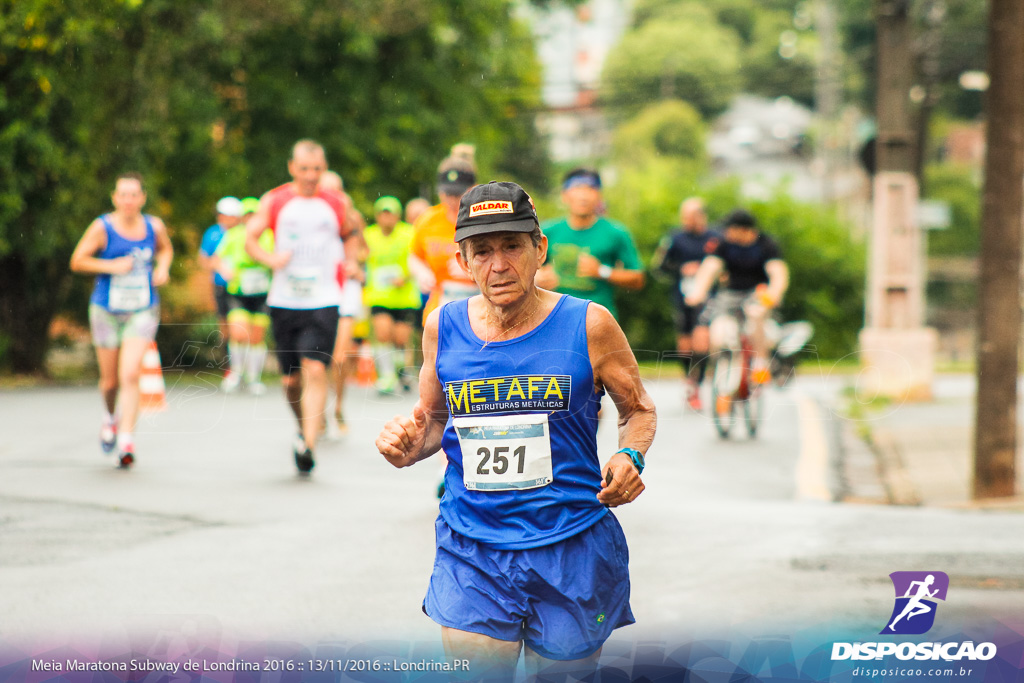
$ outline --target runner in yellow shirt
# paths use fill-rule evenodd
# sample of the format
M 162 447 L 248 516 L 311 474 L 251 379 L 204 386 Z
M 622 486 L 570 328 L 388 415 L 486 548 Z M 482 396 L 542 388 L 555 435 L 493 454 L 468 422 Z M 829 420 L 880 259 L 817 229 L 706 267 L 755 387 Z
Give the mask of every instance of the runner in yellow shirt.
M 225 233 L 213 256 L 213 268 L 225 279 L 228 298 L 229 358 L 230 368 L 220 387 L 227 393 L 235 392 L 244 381 L 251 394 L 262 395 L 267 390 L 260 380 L 267 353 L 265 335 L 270 323 L 269 312 L 266 302 L 272 273 L 269 268 L 255 261 L 245 250 L 246 225 L 259 208 L 259 200 L 253 196 L 242 200 L 243 220 Z M 274 234 L 267 229 L 259 237 L 259 245 L 268 252 L 274 251 Z
M 403 389 L 409 390 L 410 385 L 406 376 L 396 377 L 395 357 L 404 358 L 404 351 L 410 339 L 413 323 L 419 312 L 420 295 L 407 263 L 414 234 L 413 227 L 401 220 L 402 204 L 396 197 L 383 196 L 374 203 L 375 223 L 366 229 L 365 236 L 368 247 L 366 301 L 370 308 L 372 320 L 378 378 L 377 389 L 382 393 L 394 393 L 397 380 L 401 378 Z

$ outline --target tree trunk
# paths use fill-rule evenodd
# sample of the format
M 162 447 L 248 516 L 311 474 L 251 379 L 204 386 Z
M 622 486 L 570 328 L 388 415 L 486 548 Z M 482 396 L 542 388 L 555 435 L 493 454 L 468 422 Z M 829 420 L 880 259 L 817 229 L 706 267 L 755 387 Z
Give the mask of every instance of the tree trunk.
M 66 291 L 67 271 L 52 262 L 29 265 L 17 254 L 0 259 L 0 366 L 19 374 L 46 375 L 45 359 L 49 344 L 48 333 L 50 323 L 63 297 L 61 293 Z
M 976 410 L 975 451 L 973 493 L 976 498 L 1014 496 L 1017 431 L 1017 392 L 1019 335 L 1021 330 L 1020 275 L 1021 263 L 1022 197 L 1024 193 L 1024 84 L 1024 4 L 1019 0 L 990 0 L 988 63 L 990 82 L 986 103 L 987 131 L 980 260 L 979 317 L 979 339 L 977 367 L 978 389 Z

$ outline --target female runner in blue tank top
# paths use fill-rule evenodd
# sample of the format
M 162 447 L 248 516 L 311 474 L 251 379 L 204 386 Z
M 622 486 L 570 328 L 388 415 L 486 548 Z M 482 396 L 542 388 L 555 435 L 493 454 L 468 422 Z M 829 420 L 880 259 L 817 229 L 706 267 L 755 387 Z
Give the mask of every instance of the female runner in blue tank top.
M 440 625 L 448 657 L 471 660 L 469 676 L 493 675 L 511 680 L 524 643 L 528 670 L 535 673 L 586 672 L 595 669 L 602 645 L 614 629 L 634 622 L 629 605 L 628 553 L 622 531 L 609 508 L 632 502 L 645 489 L 640 474 L 657 424 L 653 404 L 640 381 L 636 361 L 619 326 L 607 310 L 597 304 L 537 288 L 534 279 L 548 249 L 529 196 L 516 184 L 494 182 L 471 189 L 461 201 L 455 239 L 460 245 L 459 261 L 481 289 L 481 295 L 443 306 L 425 324 L 419 401 L 410 415 L 387 423 L 377 440 L 377 448 L 396 467 L 409 466 L 442 449 L 447 457 L 446 488 L 436 525 L 437 554 L 423 610 Z M 619 450 L 601 466 L 596 439 L 600 398 L 607 391 L 619 411 Z
M 135 460 L 133 433 L 139 409 L 140 396 L 139 383 L 143 355 L 154 338 L 159 322 L 159 302 L 156 289 L 168 280 L 173 251 L 166 228 L 160 219 L 141 213 L 146 200 L 141 175 L 130 173 L 118 177 L 111 199 L 115 210 L 94 220 L 83 235 L 71 258 L 72 272 L 97 275 L 89 307 L 89 320 L 100 372 L 100 389 L 105 408 L 100 437 L 102 451 L 110 453 L 118 446 L 119 466 L 128 468 Z

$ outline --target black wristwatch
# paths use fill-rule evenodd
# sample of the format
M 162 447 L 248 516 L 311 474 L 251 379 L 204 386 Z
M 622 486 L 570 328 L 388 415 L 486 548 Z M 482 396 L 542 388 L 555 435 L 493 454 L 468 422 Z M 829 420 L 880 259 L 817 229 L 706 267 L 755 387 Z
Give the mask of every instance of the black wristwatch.
M 642 453 L 635 449 L 626 447 L 619 450 L 617 453 L 626 453 L 630 458 L 632 463 L 637 470 L 638 474 L 642 474 L 645 464 L 645 459 Z

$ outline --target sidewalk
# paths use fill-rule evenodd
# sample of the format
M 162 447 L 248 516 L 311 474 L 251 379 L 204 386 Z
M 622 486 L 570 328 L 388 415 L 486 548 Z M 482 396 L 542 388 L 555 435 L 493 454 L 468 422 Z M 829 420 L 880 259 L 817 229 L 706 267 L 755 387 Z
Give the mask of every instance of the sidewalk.
M 1017 497 L 976 501 L 971 498 L 973 467 L 974 377 L 966 375 L 947 375 L 936 378 L 932 402 L 859 406 L 851 396 L 836 395 L 832 406 L 834 432 L 832 461 L 837 470 L 839 485 L 836 499 L 844 502 L 980 509 L 1024 510 L 1024 461 L 1018 455 L 1017 472 Z M 1024 408 L 1019 419 L 1024 423 Z

